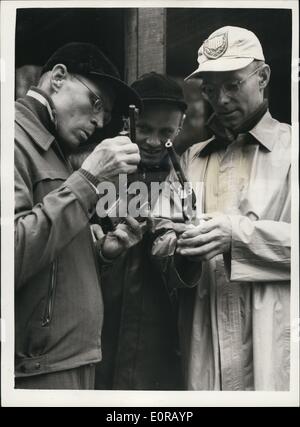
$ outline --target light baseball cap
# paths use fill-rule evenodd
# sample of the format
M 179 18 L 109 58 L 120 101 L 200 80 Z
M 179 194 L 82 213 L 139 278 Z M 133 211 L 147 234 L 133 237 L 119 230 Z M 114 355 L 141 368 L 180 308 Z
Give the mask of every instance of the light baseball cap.
M 231 26 L 225 26 L 212 33 L 204 42 L 198 51 L 198 61 L 199 65 L 197 69 L 184 80 L 186 80 L 203 72 L 221 72 L 238 70 L 243 68 L 250 64 L 254 59 L 259 60 L 265 60 L 261 44 L 257 37 L 253 32 L 243 28 Z

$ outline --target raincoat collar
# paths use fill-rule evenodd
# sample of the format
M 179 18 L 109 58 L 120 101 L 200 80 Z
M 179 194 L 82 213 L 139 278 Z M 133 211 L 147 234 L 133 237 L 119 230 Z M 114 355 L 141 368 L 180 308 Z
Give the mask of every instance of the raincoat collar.
M 253 116 L 247 122 L 241 129 L 239 134 L 251 136 L 245 139 L 248 143 L 257 142 L 262 146 L 269 151 L 272 151 L 276 140 L 276 133 L 274 125 L 274 121 L 268 109 L 268 103 L 266 100 Z M 213 152 L 226 147 L 230 143 L 236 139 L 237 135 L 230 132 L 221 125 L 214 113 L 208 121 L 207 125 L 213 133 L 213 136 L 202 144 L 199 154 L 201 156 L 205 156 Z

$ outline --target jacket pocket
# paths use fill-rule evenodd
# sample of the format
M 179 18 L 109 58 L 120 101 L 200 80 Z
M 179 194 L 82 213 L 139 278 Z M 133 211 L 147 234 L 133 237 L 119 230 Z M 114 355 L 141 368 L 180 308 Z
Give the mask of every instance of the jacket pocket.
M 56 259 L 52 264 L 51 274 L 47 297 L 46 302 L 45 308 L 42 321 L 42 326 L 44 327 L 48 326 L 51 322 L 53 313 L 55 298 L 55 294 L 57 278 L 57 265 L 58 263 Z

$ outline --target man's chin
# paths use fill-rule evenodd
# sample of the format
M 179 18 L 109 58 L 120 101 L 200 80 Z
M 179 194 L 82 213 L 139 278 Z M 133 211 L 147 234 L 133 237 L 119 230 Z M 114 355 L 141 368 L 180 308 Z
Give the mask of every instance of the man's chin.
M 220 120 L 224 127 L 233 131 L 239 128 L 241 124 L 242 123 L 238 120 L 230 120 L 222 119 L 224 120 Z
M 67 154 L 77 153 L 81 147 L 82 146 L 79 141 L 69 141 L 63 140 L 61 141 L 61 145 L 62 147 L 64 152 Z
M 150 159 L 146 158 L 146 159 L 142 157 L 141 162 L 141 164 L 147 167 L 159 167 L 161 159 Z
M 221 115 L 219 117 L 220 122 L 224 125 L 223 126 L 229 129 L 233 130 L 238 129 L 241 125 L 242 121 L 240 116 L 239 116 L 237 112 L 234 112 L 231 116 Z

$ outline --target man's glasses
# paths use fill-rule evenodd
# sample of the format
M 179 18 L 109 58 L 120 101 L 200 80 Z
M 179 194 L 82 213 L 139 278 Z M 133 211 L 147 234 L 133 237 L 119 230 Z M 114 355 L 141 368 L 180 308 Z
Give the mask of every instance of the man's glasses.
M 77 80 L 89 90 L 95 99 L 93 102 L 93 110 L 94 114 L 97 114 L 103 111 L 104 104 L 103 103 L 102 99 L 89 88 L 89 86 L 84 83 L 81 79 L 74 75 L 73 75 Z
M 216 85 L 209 83 L 202 82 L 201 89 L 204 99 L 209 100 L 216 99 L 221 90 L 225 95 L 230 96 L 234 96 L 239 93 L 242 84 L 247 81 L 250 77 L 257 73 L 258 70 L 261 69 L 261 65 L 260 67 L 256 68 L 253 72 L 246 76 L 245 78 L 240 80 L 230 81 L 225 82 L 220 85 Z

